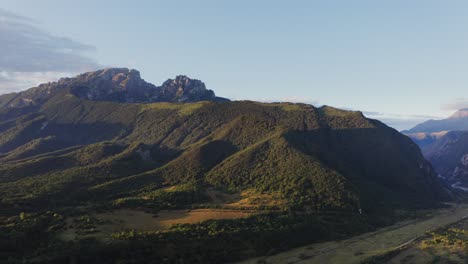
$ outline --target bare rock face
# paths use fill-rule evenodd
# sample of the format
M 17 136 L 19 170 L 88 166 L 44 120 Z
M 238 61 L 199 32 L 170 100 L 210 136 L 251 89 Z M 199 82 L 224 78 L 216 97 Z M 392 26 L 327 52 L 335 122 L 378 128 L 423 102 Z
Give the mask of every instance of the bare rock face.
M 194 80 L 187 77 L 188 76 L 179 75 L 174 79 L 170 79 L 164 82 L 161 87 L 162 98 L 167 101 L 188 102 L 192 101 L 215 100 L 216 102 L 216 96 L 212 90 L 207 90 L 204 83 L 199 80 Z
M 216 96 L 212 90 L 208 90 L 203 82 L 180 75 L 173 79 L 166 80 L 161 86 L 156 86 L 143 80 L 137 70 L 125 68 L 109 68 L 91 72 L 84 73 L 72 78 L 62 78 L 58 82 L 46 83 L 17 94 L 14 100 L 10 102 L 9 107 L 22 107 L 26 106 L 37 105 L 62 91 L 67 91 L 76 96 L 84 99 L 96 101 L 110 101 L 122 103 L 141 103 L 164 102 L 183 102 L 214 101 L 221 102 L 230 100 Z
M 464 180 L 468 179 L 468 154 L 464 154 L 460 159 L 460 161 L 458 165 L 455 168 L 453 172 L 452 178 L 456 180 Z
M 157 98 L 159 94 L 158 88 L 152 84 L 146 82 L 140 77 L 140 73 L 135 70 L 130 70 L 126 68 L 111 68 L 82 74 L 74 78 L 68 79 L 73 94 L 86 99 L 98 101 L 134 102 L 150 102 Z
M 187 102 L 206 101 L 228 101 L 227 99 L 216 97 L 213 91 L 207 89 L 204 83 L 199 80 L 191 79 L 186 76 L 179 75 L 174 79 L 170 79 L 166 81 L 159 87 L 142 80 L 139 72 L 135 70 L 131 70 L 124 68 L 112 68 L 83 74 L 75 78 L 80 80 L 78 88 L 74 90 L 76 95 L 92 100 L 116 101 L 121 102 L 139 102 L 143 103 L 156 102 Z

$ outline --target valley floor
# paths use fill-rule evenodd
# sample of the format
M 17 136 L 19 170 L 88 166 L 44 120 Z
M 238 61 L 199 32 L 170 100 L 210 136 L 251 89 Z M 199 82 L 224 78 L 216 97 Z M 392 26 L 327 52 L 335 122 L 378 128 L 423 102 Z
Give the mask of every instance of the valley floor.
M 156 214 L 150 213 L 141 210 L 123 209 L 101 213 L 96 213 L 89 216 L 81 217 L 72 217 L 67 219 L 67 228 L 58 236 L 65 241 L 69 241 L 80 238 L 89 237 L 94 237 L 103 240 L 109 240 L 112 233 L 127 230 L 150 231 L 167 231 L 171 225 L 178 224 L 194 224 L 209 220 L 230 219 L 245 218 L 257 212 L 255 211 L 249 211 L 213 209 L 177 210 L 165 210 L 161 211 Z M 99 220 L 91 229 L 88 226 L 84 233 L 81 229 L 74 227 L 78 223 L 84 219 L 86 223 L 94 220 Z
M 419 260 L 417 255 L 409 254 L 411 257 L 403 256 L 408 249 L 419 249 L 421 244 L 430 238 L 428 232 L 448 226 L 458 222 L 465 223 L 468 216 L 468 204 L 454 204 L 449 208 L 440 209 L 428 214 L 427 216 L 421 219 L 401 222 L 391 226 L 345 240 L 320 243 L 309 245 L 275 255 L 262 257 L 253 259 L 243 262 L 244 264 L 265 263 L 355 263 L 382 263 L 386 262 L 397 263 L 427 263 L 431 261 L 431 258 L 438 259 L 443 252 L 434 255 L 434 250 L 430 251 L 424 259 Z M 468 223 L 464 225 L 457 223 L 463 227 L 462 232 L 468 233 Z

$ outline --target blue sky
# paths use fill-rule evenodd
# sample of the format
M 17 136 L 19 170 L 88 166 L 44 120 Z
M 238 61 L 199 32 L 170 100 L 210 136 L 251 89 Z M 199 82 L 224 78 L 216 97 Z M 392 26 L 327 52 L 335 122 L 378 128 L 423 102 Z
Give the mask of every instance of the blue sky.
M 231 1 L 174 1 L 42 0 L 0 0 L 0 93 L 19 90 L 40 82 L 93 69 L 114 66 L 134 68 L 139 70 L 145 80 L 156 84 L 180 74 L 203 80 L 217 95 L 237 99 L 247 99 L 267 101 L 297 101 L 360 110 L 371 117 L 381 119 L 397 129 L 407 128 L 422 120 L 447 116 L 458 108 L 468 107 L 468 1 L 370 1 L 247 1 L 243 0 Z

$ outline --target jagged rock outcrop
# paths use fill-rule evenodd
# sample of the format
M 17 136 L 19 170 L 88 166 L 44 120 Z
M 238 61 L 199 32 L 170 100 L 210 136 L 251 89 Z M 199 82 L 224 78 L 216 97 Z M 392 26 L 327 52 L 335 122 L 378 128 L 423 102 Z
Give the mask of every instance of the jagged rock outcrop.
M 63 78 L 56 82 L 42 84 L 37 87 L 15 94 L 9 96 L 9 102 L 0 102 L 0 104 L 7 105 L 11 107 L 20 107 L 36 105 L 50 98 L 60 91 L 67 91 L 76 96 L 85 99 L 96 101 L 109 101 L 123 103 L 141 103 L 164 102 L 183 102 L 214 101 L 218 102 L 229 101 L 228 99 L 217 97 L 212 90 L 208 90 L 203 82 L 181 75 L 166 81 L 159 87 L 145 81 L 137 70 L 124 68 L 109 68 L 91 72 L 84 73 L 72 78 Z
M 200 101 L 227 101 L 223 98 L 216 97 L 212 90 L 207 90 L 204 83 L 199 80 L 191 79 L 186 76 L 180 75 L 174 79 L 170 79 L 164 82 L 160 88 L 161 92 L 160 98 L 165 101 L 187 102 Z

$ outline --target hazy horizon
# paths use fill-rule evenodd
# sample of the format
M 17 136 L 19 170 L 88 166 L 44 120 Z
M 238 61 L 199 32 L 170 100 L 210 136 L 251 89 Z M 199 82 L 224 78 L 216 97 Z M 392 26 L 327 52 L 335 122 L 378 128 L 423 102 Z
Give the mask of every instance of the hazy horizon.
M 467 107 L 468 101 L 463 92 L 468 80 L 464 73 L 467 67 L 463 63 L 468 54 L 466 50 L 468 35 L 464 27 L 468 19 L 464 14 L 468 4 L 461 1 L 454 1 L 449 4 L 436 1 L 393 1 L 389 3 L 376 3 L 372 1 L 342 2 L 331 3 L 299 1 L 294 5 L 272 1 L 221 3 L 215 1 L 187 2 L 140 1 L 136 3 L 124 1 L 82 1 L 78 2 L 50 0 L 40 1 L 2 0 L 0 6 L 2 59 L 0 63 L 0 93 L 22 90 L 40 83 L 105 67 L 125 67 L 138 69 L 146 81 L 156 84 L 180 74 L 202 80 L 219 95 L 236 100 L 288 101 L 309 103 L 363 111 L 369 117 L 379 119 L 401 131 L 428 119 L 439 119 L 450 115 L 457 109 Z

